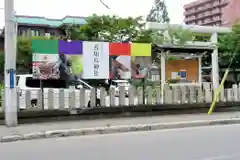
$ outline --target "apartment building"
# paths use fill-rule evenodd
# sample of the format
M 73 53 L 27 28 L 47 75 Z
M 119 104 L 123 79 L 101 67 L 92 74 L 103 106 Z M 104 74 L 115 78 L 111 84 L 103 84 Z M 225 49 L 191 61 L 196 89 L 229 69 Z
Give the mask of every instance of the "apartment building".
M 184 22 L 189 25 L 193 25 L 212 26 L 230 26 L 235 22 L 240 19 L 240 0 L 197 0 L 193 2 L 185 5 L 184 6 L 184 11 L 185 9 L 184 16 Z

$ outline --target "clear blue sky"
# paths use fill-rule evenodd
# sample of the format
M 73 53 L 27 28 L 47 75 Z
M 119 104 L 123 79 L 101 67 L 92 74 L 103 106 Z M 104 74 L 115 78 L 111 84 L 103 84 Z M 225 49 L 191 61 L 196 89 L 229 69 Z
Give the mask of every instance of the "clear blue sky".
M 103 0 L 112 10 L 107 9 L 97 0 L 15 0 L 15 9 L 17 13 L 22 15 L 43 16 L 53 18 L 61 18 L 66 15 L 81 16 L 86 16 L 90 15 L 94 13 L 99 14 L 115 14 L 123 17 L 130 16 L 146 16 L 150 9 L 153 4 L 154 0 Z M 189 2 L 191 2 L 194 0 L 165 0 L 167 5 L 171 21 L 171 23 L 182 23 L 183 19 L 183 5 Z M 0 9 L 0 26 L 4 26 L 4 11 Z M 0 7 L 4 7 L 4 0 L 0 0 Z

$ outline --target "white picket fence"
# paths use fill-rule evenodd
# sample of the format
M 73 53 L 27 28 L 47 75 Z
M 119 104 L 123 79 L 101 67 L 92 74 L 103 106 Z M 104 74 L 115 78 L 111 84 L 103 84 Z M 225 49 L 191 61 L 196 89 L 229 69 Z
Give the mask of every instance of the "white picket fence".
M 157 104 L 178 104 L 211 103 L 213 99 L 213 93 L 210 83 L 203 83 L 202 87 L 191 85 L 177 85 L 171 86 L 165 85 L 163 97 L 162 98 L 160 87 L 146 87 L 145 92 L 143 97 L 143 90 L 138 88 L 130 87 L 129 89 L 128 96 L 126 96 L 126 92 L 124 87 L 120 87 L 119 94 L 116 98 L 114 88 L 110 88 L 109 92 L 106 92 L 104 88 L 88 90 L 82 89 L 78 90 L 72 89 L 52 89 L 44 90 L 44 105 L 42 105 L 42 94 L 41 90 L 29 90 L 18 92 L 18 96 L 17 100 L 19 109 L 31 109 L 33 108 L 42 110 L 43 109 L 50 109 L 69 110 L 79 108 L 97 107 L 122 106 L 136 106 L 140 104 L 152 105 Z M 240 101 L 240 85 L 233 85 L 232 88 L 227 89 L 223 89 L 220 95 L 219 101 L 226 102 L 236 102 Z M 4 104 L 4 100 L 2 103 Z

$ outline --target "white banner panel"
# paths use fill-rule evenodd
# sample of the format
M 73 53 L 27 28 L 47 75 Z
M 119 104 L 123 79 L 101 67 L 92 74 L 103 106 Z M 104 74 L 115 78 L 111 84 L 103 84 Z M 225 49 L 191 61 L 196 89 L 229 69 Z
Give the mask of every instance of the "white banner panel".
M 90 42 L 84 41 L 83 44 L 83 78 L 86 79 L 108 79 L 109 77 L 109 43 L 107 42 Z

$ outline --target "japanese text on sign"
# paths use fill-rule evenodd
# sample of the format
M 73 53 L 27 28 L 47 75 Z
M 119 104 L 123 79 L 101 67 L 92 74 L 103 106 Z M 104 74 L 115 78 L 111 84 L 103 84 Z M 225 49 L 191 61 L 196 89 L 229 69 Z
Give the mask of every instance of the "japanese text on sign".
M 94 76 L 99 76 L 99 46 L 100 45 L 96 44 L 94 46 L 94 54 L 93 59 L 94 57 L 94 64 L 93 62 L 94 68 Z

